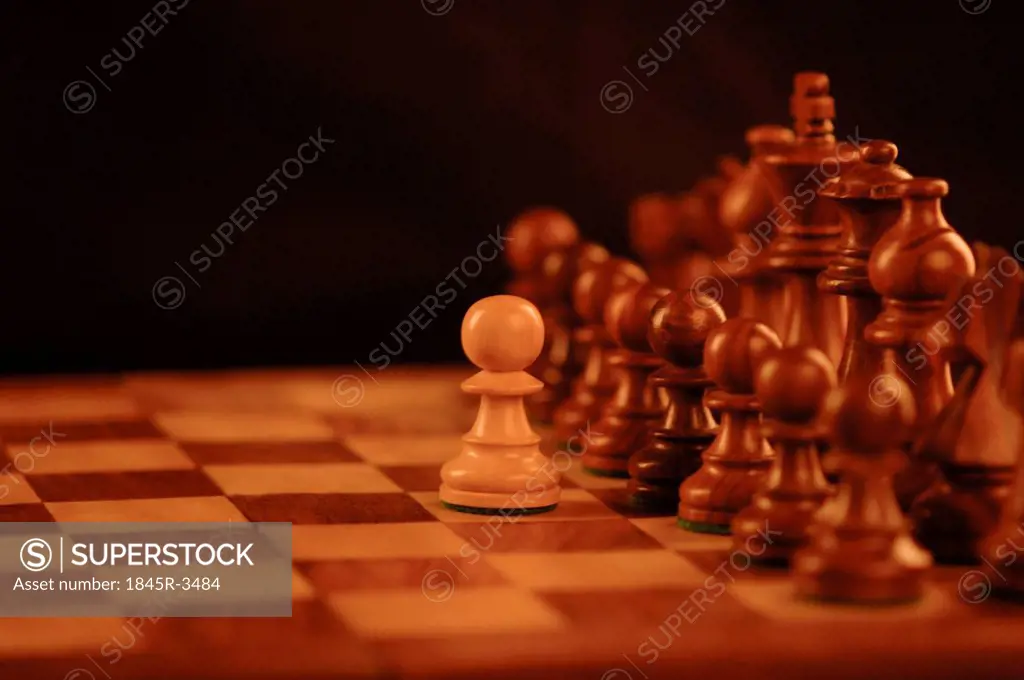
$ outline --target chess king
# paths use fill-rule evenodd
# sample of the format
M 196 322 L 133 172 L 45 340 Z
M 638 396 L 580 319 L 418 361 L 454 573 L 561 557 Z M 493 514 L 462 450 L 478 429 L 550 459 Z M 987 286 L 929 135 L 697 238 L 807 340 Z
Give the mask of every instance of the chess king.
M 560 473 L 539 450 L 541 438 L 530 428 L 523 399 L 543 389 L 543 383 L 525 371 L 538 357 L 544 344 L 544 324 L 539 310 L 524 298 L 508 295 L 499 295 L 480 300 L 470 307 L 464 318 L 461 335 L 463 349 L 470 361 L 482 370 L 461 384 L 463 392 L 480 396 L 480 406 L 474 426 L 464 435 L 461 453 L 442 467 L 439 500 L 448 508 L 467 513 L 513 515 L 540 513 L 554 509 L 560 498 Z

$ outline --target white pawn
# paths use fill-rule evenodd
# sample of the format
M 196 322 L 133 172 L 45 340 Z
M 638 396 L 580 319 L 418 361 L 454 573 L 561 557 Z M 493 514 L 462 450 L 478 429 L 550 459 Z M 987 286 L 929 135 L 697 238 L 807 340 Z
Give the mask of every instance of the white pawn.
M 544 324 L 538 309 L 525 299 L 507 294 L 480 299 L 467 311 L 462 325 L 461 338 L 464 352 L 471 362 L 482 370 L 461 384 L 465 393 L 480 395 L 481 402 L 474 427 L 462 437 L 463 445 L 460 455 L 444 465 L 441 471 L 440 501 L 446 506 L 462 512 L 505 515 L 538 513 L 554 509 L 560 498 L 560 474 L 538 448 L 541 438 L 529 426 L 523 398 L 540 391 L 544 383 L 524 371 L 541 355 L 544 339 Z

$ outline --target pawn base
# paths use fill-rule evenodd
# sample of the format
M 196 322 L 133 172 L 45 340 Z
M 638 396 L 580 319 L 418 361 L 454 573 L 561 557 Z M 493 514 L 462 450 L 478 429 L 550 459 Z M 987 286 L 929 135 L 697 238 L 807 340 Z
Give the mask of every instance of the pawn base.
M 584 457 L 583 470 L 589 474 L 594 476 L 610 478 L 625 479 L 629 477 L 628 470 L 625 469 L 593 467 L 592 465 L 593 461 L 589 461 Z
M 552 511 L 557 508 L 557 504 L 533 508 L 521 508 L 517 507 L 508 509 L 504 508 L 476 507 L 453 504 L 443 501 L 441 501 L 442 506 L 450 510 L 471 514 L 483 515 L 519 516 L 525 516 L 539 514 Z
M 706 463 L 694 474 L 686 479 L 679 488 L 679 502 L 677 514 L 680 526 L 703 533 L 731 534 L 731 525 L 737 514 L 752 503 L 755 494 L 765 478 L 770 460 L 756 463 L 748 463 L 746 467 L 727 467 L 714 463 Z M 705 525 L 718 528 L 714 530 L 691 528 Z
M 546 511 L 554 508 L 560 500 L 560 487 L 556 486 L 536 491 L 521 490 L 513 492 L 478 492 L 455 489 L 443 483 L 438 494 L 442 504 L 453 509 L 471 508 L 474 514 L 502 514 L 506 515 L 527 514 Z
M 728 523 L 722 524 L 695 521 L 679 517 L 678 516 L 677 521 L 678 526 L 683 529 L 691 532 L 698 533 L 721 535 L 730 535 L 730 526 Z
M 631 479 L 627 487 L 631 505 L 642 510 L 654 512 L 662 512 L 667 515 L 673 515 L 678 504 L 678 483 L 671 479 L 668 484 L 663 485 Z
M 919 600 L 924 594 L 925 575 L 932 563 L 930 556 L 905 538 L 902 550 L 894 544 L 891 550 L 873 554 L 864 554 L 853 546 L 838 550 L 828 549 L 823 551 L 813 543 L 807 548 L 796 553 L 792 560 L 792 572 L 797 595 L 802 597 L 833 602 L 846 602 L 859 604 L 890 605 L 905 604 Z
M 825 494 L 809 494 L 803 499 L 777 499 L 766 493 L 737 515 L 732 524 L 732 532 L 735 548 L 748 554 L 753 561 L 761 563 L 788 563 L 796 552 L 809 543 L 815 513 L 826 498 Z

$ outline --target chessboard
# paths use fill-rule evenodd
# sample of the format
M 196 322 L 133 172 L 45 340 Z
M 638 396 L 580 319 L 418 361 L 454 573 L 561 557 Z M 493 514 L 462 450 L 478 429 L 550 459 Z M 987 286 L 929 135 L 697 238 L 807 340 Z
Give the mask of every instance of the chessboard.
M 0 382 L 0 433 L 6 458 L 0 494 L 0 519 L 7 521 L 105 522 L 126 521 L 290 522 L 293 526 L 293 604 L 290 618 L 0 619 L 0 677 L 56 680 L 382 678 L 587 678 L 591 680 L 653 680 L 692 677 L 950 678 L 1017 677 L 1024 666 L 1024 620 L 1018 607 L 995 602 L 972 567 L 933 569 L 924 599 L 912 605 L 872 608 L 796 601 L 786 572 L 755 567 L 726 537 L 683 532 L 674 517 L 646 515 L 629 505 L 624 480 L 588 475 L 575 465 L 564 474 L 562 499 L 554 512 L 528 516 L 481 516 L 447 511 L 438 500 L 439 466 L 459 453 L 461 435 L 472 423 L 476 406 L 458 389 L 471 368 L 393 368 L 372 374 L 353 368 L 23 379 Z M 53 447 L 43 456 L 18 456 L 41 431 L 52 432 Z

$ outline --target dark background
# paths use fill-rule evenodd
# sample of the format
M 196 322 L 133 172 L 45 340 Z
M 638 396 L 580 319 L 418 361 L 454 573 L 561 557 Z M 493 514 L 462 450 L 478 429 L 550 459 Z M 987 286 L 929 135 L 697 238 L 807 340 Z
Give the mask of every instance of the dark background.
M 635 64 L 669 29 L 692 3 L 629 0 L 458 0 L 441 16 L 431 15 L 418 0 L 314 1 L 192 0 L 111 77 L 100 63 L 138 24 L 155 2 L 110 3 L 5 1 L 1 17 L 3 224 L 0 371 L 49 372 L 246 365 L 366 362 L 369 353 L 481 242 L 524 207 L 545 202 L 568 209 L 586 234 L 624 253 L 627 203 L 641 191 L 687 188 L 723 153 L 743 154 L 743 130 L 756 122 L 786 123 L 792 73 L 811 68 L 829 73 L 837 103 L 837 133 L 892 139 L 911 173 L 945 177 L 952 187 L 946 215 L 967 236 L 1011 246 L 1019 239 L 1019 95 L 1021 37 L 1011 0 L 971 0 L 979 14 L 966 13 L 958 1 L 802 3 L 729 0 L 649 78 Z M 201 274 L 188 258 L 205 243 L 217 252 L 211 234 L 318 127 L 335 142 L 259 219 Z M 426 330 L 416 330 L 402 355 L 403 362 L 460 359 L 458 332 L 463 312 L 475 299 L 501 290 L 508 274 L 499 259 L 488 265 Z M 618 78 L 633 83 L 634 99 L 627 111 L 613 115 L 601 106 L 603 85 Z M 61 94 L 76 79 L 92 82 L 97 95 L 87 113 L 70 113 Z M 154 304 L 153 285 L 167 275 L 182 279 L 185 297 L 173 311 Z M 624 74 L 623 65 L 641 79 L 646 91 Z M 445 0 L 426 6 L 443 12 Z

